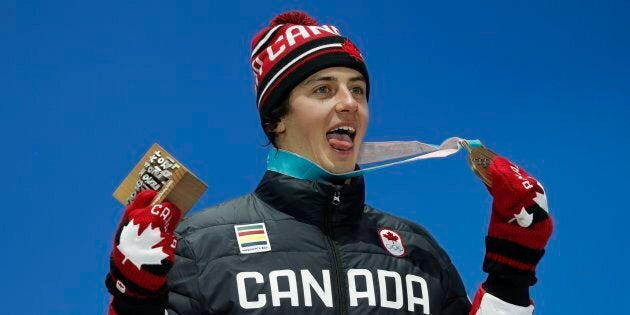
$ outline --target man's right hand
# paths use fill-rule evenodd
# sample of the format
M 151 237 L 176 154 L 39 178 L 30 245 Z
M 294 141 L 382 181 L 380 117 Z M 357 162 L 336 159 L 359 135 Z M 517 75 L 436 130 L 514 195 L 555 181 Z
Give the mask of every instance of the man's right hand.
M 121 300 L 132 303 L 136 302 L 165 306 L 168 298 L 168 291 L 166 281 L 167 275 L 174 262 L 176 245 L 177 241 L 174 236 L 174 231 L 181 218 L 181 212 L 176 206 L 169 202 L 165 202 L 155 205 L 150 205 L 157 193 L 151 190 L 146 190 L 139 193 L 135 199 L 126 210 L 116 232 L 110 262 L 110 271 L 106 279 L 106 284 L 109 291 L 114 296 L 114 301 Z M 114 309 L 117 303 L 113 302 Z

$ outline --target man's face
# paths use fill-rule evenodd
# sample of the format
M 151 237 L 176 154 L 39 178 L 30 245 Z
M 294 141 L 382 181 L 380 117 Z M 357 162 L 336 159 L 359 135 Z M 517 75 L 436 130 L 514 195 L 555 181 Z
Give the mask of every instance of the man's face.
M 331 173 L 342 173 L 354 170 L 360 147 L 367 127 L 369 114 L 366 96 L 366 81 L 360 72 L 349 68 L 341 67 L 333 67 L 321 70 L 310 76 L 293 89 L 289 96 L 289 113 L 283 117 L 275 130 L 277 134 L 277 143 L 279 148 L 295 153 L 312 161 Z

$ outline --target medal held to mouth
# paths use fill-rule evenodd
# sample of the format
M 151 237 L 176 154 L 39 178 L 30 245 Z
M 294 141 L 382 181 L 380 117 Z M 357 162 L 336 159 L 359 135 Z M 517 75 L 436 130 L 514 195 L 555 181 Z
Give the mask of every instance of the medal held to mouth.
M 207 188 L 207 185 L 198 178 L 158 144 L 154 143 L 132 170 L 112 195 L 121 203 L 126 206 L 132 202 L 140 191 L 149 189 L 157 191 L 158 193 L 152 202 L 152 206 L 166 200 L 172 202 L 181 211 L 183 215 L 190 210 Z
M 492 183 L 488 171 L 488 169 L 492 160 L 497 154 L 493 152 L 488 149 L 479 141 L 461 141 L 460 143 L 463 147 L 467 149 L 469 153 L 468 162 L 471 167 L 473 171 L 487 186 L 492 187 Z

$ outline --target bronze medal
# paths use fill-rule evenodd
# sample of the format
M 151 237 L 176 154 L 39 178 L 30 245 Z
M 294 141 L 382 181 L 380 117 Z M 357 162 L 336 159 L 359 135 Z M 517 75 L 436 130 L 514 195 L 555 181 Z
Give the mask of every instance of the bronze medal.
M 498 155 L 483 146 L 472 147 L 465 141 L 461 141 L 461 145 L 469 151 L 468 161 L 473 171 L 487 186 L 491 187 L 492 185 L 490 177 L 488 171 L 492 159 Z

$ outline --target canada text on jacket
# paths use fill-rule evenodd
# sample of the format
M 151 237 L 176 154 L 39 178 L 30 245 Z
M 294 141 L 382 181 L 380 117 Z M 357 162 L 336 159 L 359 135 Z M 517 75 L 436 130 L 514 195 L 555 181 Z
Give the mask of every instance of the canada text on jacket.
M 330 274 L 329 270 L 322 270 L 322 283 L 318 282 L 310 271 L 303 269 L 298 272 L 289 269 L 272 271 L 265 275 L 258 272 L 239 272 L 236 277 L 239 301 L 240 306 L 245 309 L 253 309 L 262 308 L 270 304 L 276 308 L 283 303 L 288 303 L 292 306 L 299 307 L 301 301 L 305 307 L 311 307 L 314 299 L 320 299 L 326 307 L 334 307 L 333 300 Z M 367 303 L 371 306 L 379 306 L 384 308 L 401 309 L 406 303 L 406 309 L 410 312 L 416 311 L 416 307 L 421 306 L 423 314 L 430 314 L 429 303 L 429 295 L 426 280 L 419 276 L 408 274 L 403 277 L 398 272 L 376 269 L 376 282 L 371 271 L 367 269 L 349 269 L 347 273 L 348 293 L 350 307 L 355 307 L 362 303 Z M 280 290 L 279 282 L 288 283 L 288 290 Z M 375 290 L 379 290 L 380 299 L 377 301 Z M 262 286 L 267 281 L 269 285 Z M 407 290 L 402 290 L 404 285 Z M 270 288 L 266 291 L 263 287 Z

